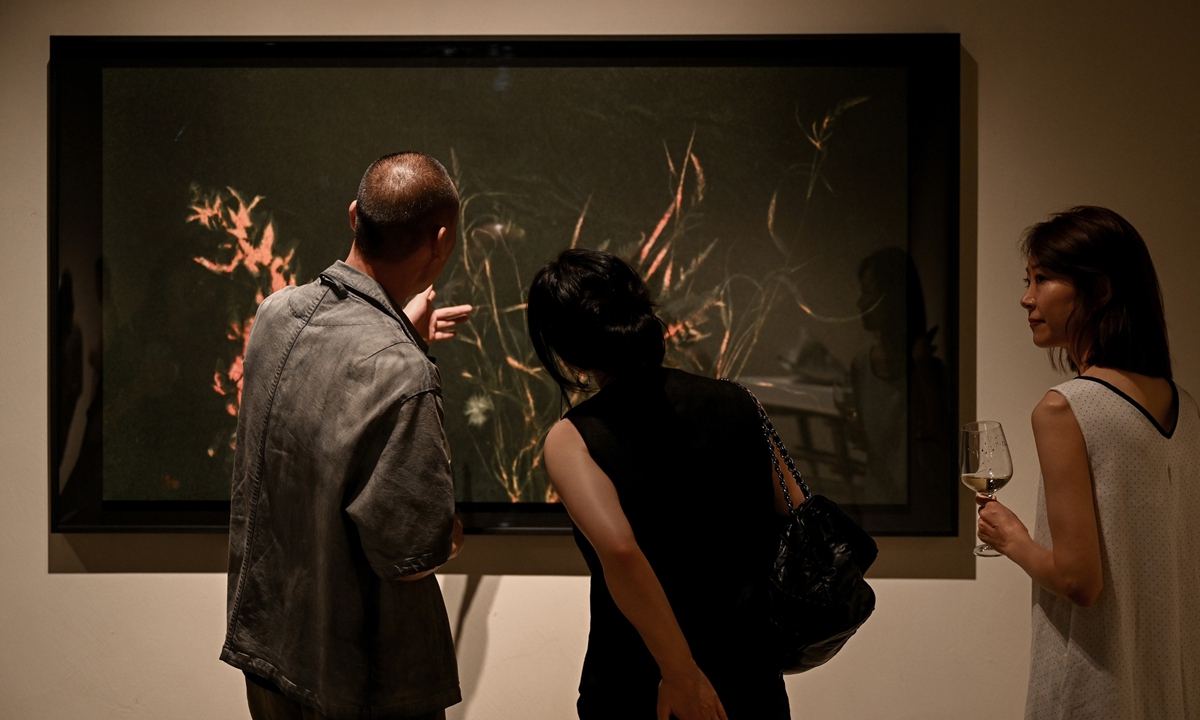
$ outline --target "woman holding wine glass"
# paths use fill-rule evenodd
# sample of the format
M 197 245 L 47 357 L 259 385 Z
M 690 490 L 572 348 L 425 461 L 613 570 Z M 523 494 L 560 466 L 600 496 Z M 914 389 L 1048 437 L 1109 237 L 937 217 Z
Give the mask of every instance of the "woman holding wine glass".
M 1026 719 L 1107 718 L 1130 720 L 1199 717 L 1200 709 L 1200 417 L 1194 400 L 1173 382 L 1161 291 L 1147 248 L 1136 230 L 1115 212 L 1097 207 L 1076 207 L 1027 229 L 1020 246 L 1027 261 L 1027 287 L 1020 304 L 1027 311 L 1034 345 L 1050 350 L 1055 367 L 1066 366 L 1080 375 L 1050 390 L 1033 411 L 1032 422 L 1042 476 L 1033 535 L 1013 512 L 991 497 L 979 494 L 979 538 L 1021 566 L 1034 580 L 1032 659 Z

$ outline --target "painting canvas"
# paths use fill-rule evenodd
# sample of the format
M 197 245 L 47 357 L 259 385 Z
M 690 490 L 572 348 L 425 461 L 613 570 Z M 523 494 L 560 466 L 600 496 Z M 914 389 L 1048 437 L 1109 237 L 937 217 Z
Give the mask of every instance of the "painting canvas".
M 541 463 L 541 442 L 566 408 L 533 353 L 524 324 L 524 295 L 535 269 L 566 247 L 602 249 L 625 258 L 650 285 L 666 328 L 667 364 L 704 375 L 740 379 L 765 404 L 811 486 L 864 518 L 912 515 L 930 493 L 954 498 L 953 445 L 956 326 L 945 241 L 914 238 L 913 106 L 913 70 L 905 65 L 806 64 L 720 57 L 690 62 L 593 57 L 588 62 L 523 58 L 520 44 L 497 57 L 387 62 L 101 62 L 90 77 L 99 112 L 91 143 L 97 145 L 98 213 L 88 250 L 60 250 L 54 282 L 58 433 L 52 464 L 59 496 L 83 485 L 100 511 L 203 509 L 217 516 L 228 498 L 244 351 L 259 302 L 281 287 L 309 282 L 351 247 L 347 210 L 365 166 L 387 151 L 421 150 L 446 164 L 463 198 L 455 256 L 435 286 L 438 304 L 471 303 L 475 314 L 455 337 L 430 348 L 442 377 L 445 416 L 458 502 L 478 530 L 562 527 L 566 523 Z

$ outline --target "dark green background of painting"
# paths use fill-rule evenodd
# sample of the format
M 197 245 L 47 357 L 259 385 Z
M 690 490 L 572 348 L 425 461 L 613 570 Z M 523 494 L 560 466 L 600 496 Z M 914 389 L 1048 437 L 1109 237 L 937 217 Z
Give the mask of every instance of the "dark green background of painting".
M 297 282 L 307 282 L 350 248 L 346 211 L 364 167 L 384 152 L 418 148 L 449 164 L 452 149 L 460 164 L 462 194 L 486 193 L 472 207 L 525 231 L 518 258 L 523 278 L 569 242 L 579 214 L 591 198 L 580 245 L 595 247 L 607 239 L 615 248 L 651 231 L 673 196 L 667 153 L 679 164 L 690 137 L 707 176 L 707 197 L 692 218 L 688 248 L 721 241 L 705 271 L 714 281 L 728 271 L 760 275 L 782 262 L 766 231 L 767 208 L 773 193 L 779 192 L 779 230 L 804 263 L 799 282 L 811 308 L 824 316 L 849 317 L 855 313 L 857 264 L 869 252 L 886 245 L 907 246 L 906 81 L 903 70 L 830 68 L 520 68 L 109 69 L 104 71 L 103 214 L 106 308 L 104 322 L 104 499 L 228 499 L 229 454 L 209 458 L 206 449 L 234 428 L 211 378 L 238 349 L 225 337 L 230 321 L 253 310 L 253 290 L 241 280 L 208 272 L 191 258 L 214 255 L 220 234 L 186 222 L 191 185 L 264 196 L 259 206 L 275 221 L 278 248 L 295 250 Z M 464 348 L 451 342 L 433 346 L 444 378 L 447 432 L 454 455 L 459 500 L 493 501 L 505 498 L 474 455 L 462 410 L 468 390 L 456 379 Z M 790 305 L 776 308 L 745 375 L 780 375 L 777 358 L 806 327 L 845 363 L 872 340 L 857 321 L 817 322 Z M 819 186 L 799 232 L 805 164 L 813 150 L 797 121 L 818 121 L 839 102 L 864 95 L 871 99 L 839 117 L 823 169 L 830 187 Z M 520 290 L 514 282 L 500 304 L 520 302 Z

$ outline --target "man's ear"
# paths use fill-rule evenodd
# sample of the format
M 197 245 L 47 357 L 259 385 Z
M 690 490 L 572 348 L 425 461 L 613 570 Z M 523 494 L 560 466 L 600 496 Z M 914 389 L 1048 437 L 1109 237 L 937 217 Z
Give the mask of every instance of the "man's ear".
M 356 231 L 357 212 L 356 208 L 357 204 L 357 200 L 355 200 L 350 203 L 348 212 L 349 218 L 349 224 L 352 231 Z
M 451 234 L 450 228 L 443 226 L 438 229 L 433 249 L 433 256 L 439 258 L 450 253 L 452 249 L 454 238 Z

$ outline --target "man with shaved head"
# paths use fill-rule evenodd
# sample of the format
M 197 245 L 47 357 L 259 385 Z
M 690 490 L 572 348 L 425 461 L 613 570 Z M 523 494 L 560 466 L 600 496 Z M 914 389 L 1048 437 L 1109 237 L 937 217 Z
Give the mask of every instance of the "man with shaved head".
M 471 306 L 433 309 L 433 285 L 454 249 L 459 207 L 457 192 L 443 166 L 428 155 L 407 152 L 384 156 L 367 168 L 348 214 L 355 237 L 346 261 L 337 261 L 309 285 L 280 289 L 260 305 L 247 346 L 232 491 L 227 634 L 220 658 L 245 673 L 250 712 L 254 720 L 444 718 L 444 709 L 461 700 L 450 626 L 434 571 L 462 546 L 462 528 L 454 514 L 454 494 L 445 437 L 439 372 L 428 354 L 428 343 L 454 336 L 454 327 L 466 319 Z

